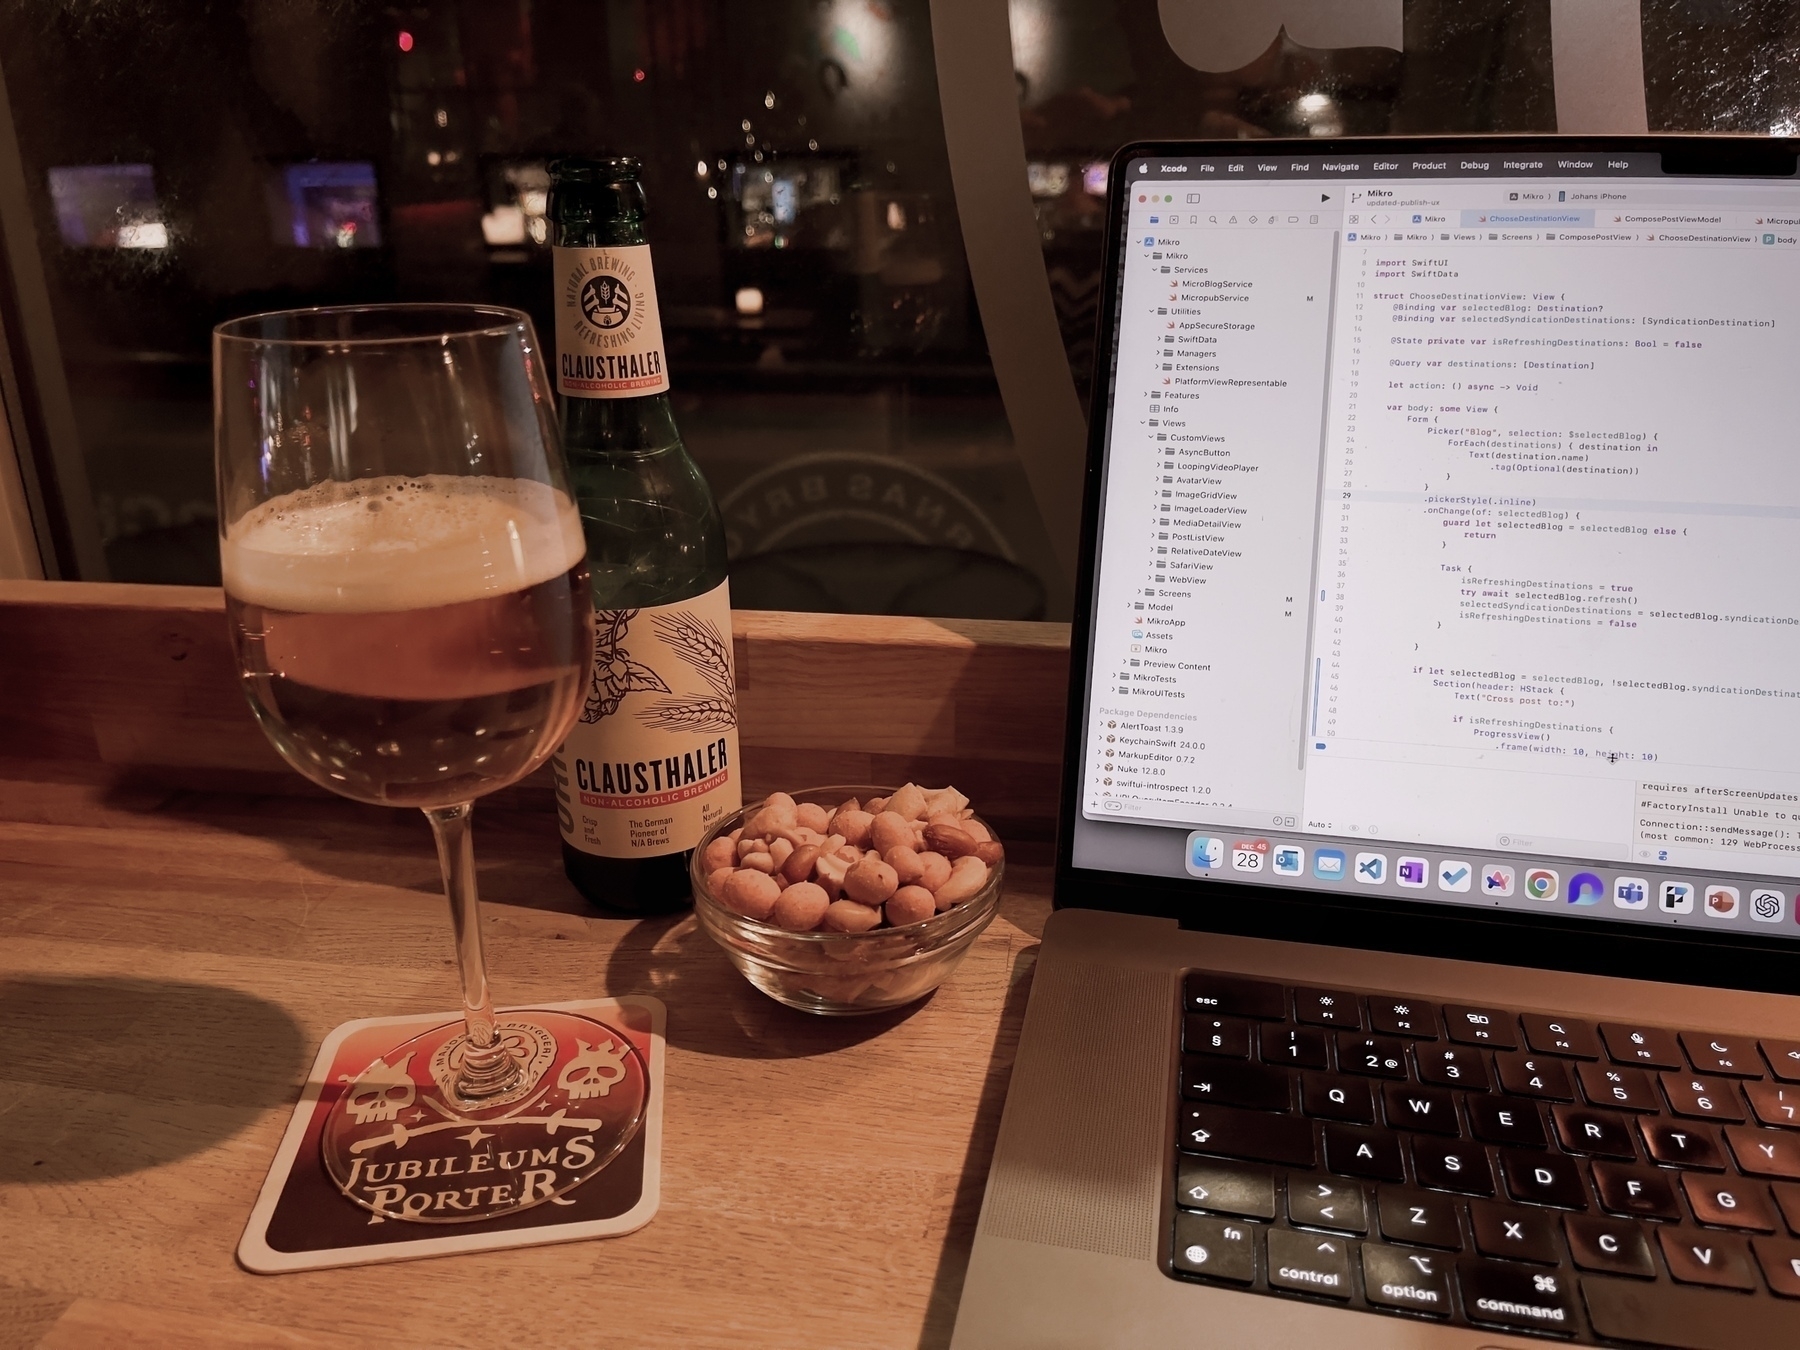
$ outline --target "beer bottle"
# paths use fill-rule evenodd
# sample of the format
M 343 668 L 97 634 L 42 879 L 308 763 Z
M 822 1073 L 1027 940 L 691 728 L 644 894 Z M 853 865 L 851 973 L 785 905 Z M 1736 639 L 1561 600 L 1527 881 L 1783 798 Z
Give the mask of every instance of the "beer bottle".
M 636 915 L 675 911 L 691 903 L 688 857 L 706 829 L 742 804 L 724 529 L 708 485 L 680 439 L 672 409 L 637 159 L 583 158 L 553 162 L 548 213 L 552 231 L 557 382 L 562 428 L 587 544 L 596 622 L 596 658 L 581 719 L 552 760 L 567 876 L 590 901 L 605 910 Z

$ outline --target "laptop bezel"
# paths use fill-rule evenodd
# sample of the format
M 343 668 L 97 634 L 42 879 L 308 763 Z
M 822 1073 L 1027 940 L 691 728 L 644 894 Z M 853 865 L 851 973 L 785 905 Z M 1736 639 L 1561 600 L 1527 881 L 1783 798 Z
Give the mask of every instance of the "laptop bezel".
M 1117 346 L 1130 161 L 1142 158 L 1494 153 L 1507 154 L 1661 152 L 1665 171 L 1687 176 L 1795 178 L 1800 139 L 1650 135 L 1621 137 L 1476 136 L 1206 141 L 1139 141 L 1122 146 L 1110 161 L 1101 293 L 1097 321 L 1079 559 L 1071 638 L 1069 691 L 1056 853 L 1054 904 L 1174 917 L 1184 928 L 1358 948 L 1774 992 L 1800 992 L 1800 938 L 1625 923 L 1605 918 L 1468 909 L 1432 903 L 1183 877 L 1159 877 L 1074 867 L 1073 834 L 1080 812 L 1103 470 Z

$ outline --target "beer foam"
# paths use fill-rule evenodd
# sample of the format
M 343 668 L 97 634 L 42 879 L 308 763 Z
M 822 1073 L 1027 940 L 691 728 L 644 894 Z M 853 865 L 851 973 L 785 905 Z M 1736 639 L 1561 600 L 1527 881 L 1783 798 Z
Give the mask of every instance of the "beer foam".
M 239 601 L 295 612 L 389 612 L 437 607 L 525 589 L 566 573 L 584 558 L 585 544 L 578 513 L 566 493 L 536 481 L 431 474 L 418 477 L 391 476 L 320 484 L 264 502 L 231 524 L 220 544 L 224 588 Z

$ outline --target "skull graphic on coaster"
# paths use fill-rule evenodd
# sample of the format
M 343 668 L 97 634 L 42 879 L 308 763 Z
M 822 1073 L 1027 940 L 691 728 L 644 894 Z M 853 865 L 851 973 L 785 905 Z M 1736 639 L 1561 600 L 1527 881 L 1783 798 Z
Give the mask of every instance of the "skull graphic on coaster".
M 430 1224 L 468 1223 L 524 1210 L 565 1195 L 605 1167 L 628 1144 L 643 1122 L 649 1095 L 649 1073 L 638 1050 L 626 1034 L 596 1019 L 569 1012 L 535 1009 L 510 1012 L 496 1025 L 499 1040 L 523 1073 L 517 1085 L 473 1108 L 454 1091 L 467 1043 L 461 1024 L 434 1027 L 325 1086 L 321 1095 L 327 1112 L 319 1150 L 327 1172 L 348 1199 L 383 1218 Z

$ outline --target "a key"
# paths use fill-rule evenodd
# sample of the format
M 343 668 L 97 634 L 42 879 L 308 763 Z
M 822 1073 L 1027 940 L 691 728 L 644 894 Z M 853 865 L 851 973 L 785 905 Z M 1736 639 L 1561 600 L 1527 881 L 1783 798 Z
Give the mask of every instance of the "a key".
M 1487 1068 L 1480 1050 L 1473 1047 L 1436 1044 L 1428 1045 L 1415 1045 L 1415 1057 L 1419 1078 L 1424 1082 L 1479 1091 L 1486 1091 L 1490 1085 Z
M 1174 1265 L 1176 1270 L 1242 1284 L 1253 1283 L 1256 1273 L 1255 1234 L 1259 1231 L 1254 1224 L 1212 1218 L 1179 1210 L 1175 1217 Z
M 1279 984 L 1212 972 L 1189 972 L 1183 979 L 1184 1009 L 1189 1012 L 1212 1013 L 1263 1020 L 1281 1021 L 1286 1017 L 1286 994 Z
M 1583 1020 L 1526 1013 L 1521 1015 L 1527 1045 L 1533 1050 L 1542 1054 L 1559 1055 L 1585 1059 L 1599 1059 L 1603 1051 L 1595 1026 Z
M 1573 1331 L 1577 1324 L 1572 1280 L 1557 1270 L 1546 1271 L 1507 1262 L 1465 1258 L 1458 1262 L 1457 1275 L 1466 1313 L 1475 1322 L 1499 1327 Z
M 1386 1131 L 1327 1123 L 1323 1127 L 1326 1170 L 1342 1175 L 1398 1182 L 1405 1180 L 1398 1136 Z
M 1752 1249 L 1772 1291 L 1785 1298 L 1800 1298 L 1800 1242 L 1782 1238 L 1759 1237 L 1752 1240 Z
M 1765 1130 L 1752 1127 L 1727 1125 L 1723 1129 L 1732 1153 L 1741 1169 L 1748 1174 L 1786 1179 L 1800 1179 L 1800 1136 L 1786 1131 Z
M 1358 997 L 1354 994 L 1341 991 L 1297 987 L 1294 992 L 1295 1018 L 1298 1022 L 1313 1025 L 1357 1029 L 1363 1026 Z
M 1635 1162 L 1637 1155 L 1627 1118 L 1616 1113 L 1589 1107 L 1558 1104 L 1551 1108 L 1559 1142 L 1566 1152 Z
M 1601 1023 L 1599 1028 L 1610 1058 L 1616 1063 L 1663 1069 L 1680 1070 L 1685 1066 L 1674 1034 L 1660 1028 L 1644 1027 L 1613 1023 Z
M 1630 1220 L 1584 1215 L 1567 1215 L 1564 1221 L 1570 1251 L 1576 1265 L 1583 1269 L 1646 1279 L 1654 1279 L 1657 1271 L 1649 1246 L 1640 1227 Z
M 1601 1207 L 1613 1214 L 1642 1217 L 1670 1222 L 1680 1221 L 1682 1214 L 1667 1173 L 1654 1168 L 1595 1162 L 1591 1168 Z
M 1500 1052 L 1495 1054 L 1494 1059 L 1501 1090 L 1509 1094 L 1558 1101 L 1571 1101 L 1574 1095 L 1565 1062 L 1539 1054 L 1516 1052 Z
M 1212 1102 L 1263 1111 L 1288 1112 L 1292 1107 L 1292 1075 L 1282 1069 L 1254 1063 L 1230 1061 L 1204 1056 L 1190 1056 L 1182 1060 L 1181 1089 L 1184 1099 L 1196 1102 Z
M 1759 1081 L 1744 1083 L 1744 1090 L 1756 1119 L 1766 1125 L 1789 1128 L 1800 1129 L 1800 1087 Z
M 1658 1077 L 1672 1111 L 1677 1115 L 1692 1118 L 1739 1122 L 1745 1120 L 1745 1110 L 1732 1080 L 1720 1078 L 1705 1078 L 1692 1074 L 1665 1072 Z
M 1547 1142 L 1539 1110 L 1535 1103 L 1524 1099 L 1489 1096 L 1470 1096 L 1465 1103 L 1472 1133 L 1478 1138 L 1487 1142 L 1542 1149 Z
M 1242 1217 L 1273 1220 L 1276 1211 L 1274 1176 L 1268 1169 L 1253 1165 L 1219 1163 L 1183 1155 L 1177 1159 L 1176 1202 L 1183 1207 Z
M 1774 1077 L 1787 1083 L 1800 1083 L 1800 1041 L 1764 1039 L 1758 1043 Z
M 1477 1250 L 1487 1255 L 1554 1265 L 1560 1260 L 1554 1215 L 1486 1200 L 1477 1200 L 1470 1203 L 1470 1215 Z
M 1203 1105 L 1184 1107 L 1177 1138 L 1181 1151 L 1308 1168 L 1315 1162 L 1315 1148 L 1312 1122 L 1298 1116 L 1283 1116 L 1228 1107 Z
M 1407 1076 L 1404 1042 L 1391 1037 L 1351 1035 L 1340 1033 L 1337 1038 L 1338 1065 L 1341 1072 L 1366 1076 L 1404 1080 Z
M 1439 1316 L 1447 1315 L 1450 1309 L 1449 1276 L 1451 1259 L 1435 1253 L 1401 1249 L 1374 1243 L 1364 1243 L 1360 1249 L 1365 1294 L 1372 1304 Z
M 1440 1027 L 1436 1009 L 1432 1004 L 1419 1000 L 1393 999 L 1383 1000 L 1371 996 L 1369 1003 L 1370 1024 L 1373 1030 L 1382 1034 L 1435 1039 L 1440 1035 Z
M 1242 1019 L 1194 1014 L 1189 1014 L 1184 1018 L 1183 1051 L 1192 1054 L 1203 1054 L 1242 1059 L 1250 1055 L 1251 1023 Z
M 1386 1122 L 1393 1128 L 1424 1131 L 1454 1137 L 1461 1133 L 1453 1094 L 1441 1089 L 1425 1088 L 1410 1084 L 1385 1084 L 1382 1092 Z
M 1457 1211 L 1458 1204 L 1445 1195 L 1417 1189 L 1393 1186 L 1378 1187 L 1377 1205 L 1381 1231 L 1389 1239 L 1396 1242 L 1460 1250 L 1462 1243 Z
M 1358 1234 L 1366 1233 L 1368 1223 L 1363 1189 L 1359 1184 L 1338 1179 L 1290 1174 L 1287 1180 L 1287 1206 L 1289 1219 L 1293 1224 L 1337 1229 Z
M 1709 1176 L 1696 1173 L 1682 1173 L 1681 1182 L 1696 1220 L 1705 1225 L 1768 1233 L 1776 1232 L 1778 1225 L 1765 1188 L 1759 1184 L 1744 1179 Z
M 1640 1117 L 1639 1124 L 1650 1160 L 1664 1166 L 1713 1171 L 1725 1171 L 1726 1160 L 1716 1127 L 1660 1117 Z
M 1271 1285 L 1334 1298 L 1348 1299 L 1352 1292 L 1348 1240 L 1339 1237 L 1289 1230 L 1275 1230 L 1268 1233 L 1268 1278 Z
M 1501 1168 L 1509 1195 L 1522 1202 L 1583 1211 L 1588 1207 L 1586 1188 L 1579 1170 L 1572 1160 L 1560 1154 L 1509 1149 L 1500 1150 Z
M 1658 1238 L 1671 1275 L 1680 1282 L 1754 1291 L 1758 1284 L 1752 1267 L 1747 1239 L 1723 1233 L 1687 1228 L 1666 1227 L 1658 1230 Z
M 1662 1102 L 1649 1076 L 1642 1070 L 1627 1067 L 1583 1062 L 1577 1065 L 1577 1075 L 1587 1100 L 1596 1105 L 1639 1111 L 1661 1111 Z
M 1415 1135 L 1409 1141 L 1416 1177 L 1420 1185 L 1433 1189 L 1470 1195 L 1491 1196 L 1494 1192 L 1494 1182 L 1486 1151 L 1482 1146 Z
M 1481 1045 L 1499 1049 L 1517 1049 L 1517 1037 L 1513 1029 L 1511 1015 L 1499 1010 L 1458 1005 L 1446 1005 L 1443 1010 L 1444 1025 L 1450 1039 L 1458 1043 Z
M 1265 1026 L 1260 1033 L 1261 1057 L 1265 1063 L 1319 1070 L 1327 1069 L 1327 1041 L 1323 1031 L 1307 1028 Z
M 1703 1074 L 1716 1074 L 1739 1077 L 1760 1077 L 1764 1069 L 1751 1041 L 1734 1036 L 1683 1031 L 1679 1037 L 1695 1072 Z
M 1371 1086 L 1368 1080 L 1349 1076 L 1314 1073 L 1301 1073 L 1301 1099 L 1303 1112 L 1309 1116 L 1371 1126 L 1374 1122 L 1374 1110 Z

